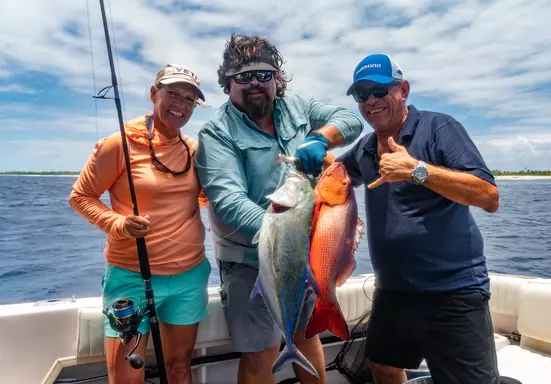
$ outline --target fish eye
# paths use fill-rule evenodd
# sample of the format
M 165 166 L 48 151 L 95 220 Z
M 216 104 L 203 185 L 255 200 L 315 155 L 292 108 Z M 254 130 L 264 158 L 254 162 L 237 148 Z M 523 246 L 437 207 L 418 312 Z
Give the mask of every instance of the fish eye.
M 342 184 L 344 187 L 348 187 L 349 186 L 349 182 L 345 180 L 342 182 Z

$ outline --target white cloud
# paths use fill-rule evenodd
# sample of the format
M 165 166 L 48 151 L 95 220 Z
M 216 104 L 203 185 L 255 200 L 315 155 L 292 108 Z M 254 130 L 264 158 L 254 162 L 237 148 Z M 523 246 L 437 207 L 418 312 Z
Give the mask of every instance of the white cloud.
M 286 69 L 294 77 L 289 87 L 292 91 L 357 110 L 353 100 L 345 95 L 355 64 L 370 52 L 387 52 L 395 57 L 412 83 L 412 96 L 422 96 L 439 103 L 471 108 L 470 116 L 508 118 L 507 129 L 501 123 L 487 126 L 478 136 L 499 135 L 507 142 L 522 136 L 532 143 L 531 132 L 551 133 L 551 117 L 548 111 L 551 104 L 551 43 L 547 26 L 551 16 L 551 1 L 499 0 L 434 1 L 428 0 L 346 0 L 339 2 L 323 0 L 306 5 L 296 0 L 281 3 L 258 0 L 242 0 L 231 2 L 216 0 L 187 0 L 188 9 L 179 1 L 118 0 L 106 2 L 109 21 L 113 17 L 112 41 L 116 43 L 118 78 L 123 92 L 125 117 L 129 118 L 150 108 L 145 97 L 158 68 L 166 62 L 178 62 L 189 66 L 198 74 L 206 88 L 207 99 L 215 108 L 227 99 L 218 86 L 216 71 L 221 61 L 225 41 L 232 31 L 262 34 L 276 43 L 286 59 Z M 36 71 L 58 76 L 59 84 L 79 93 L 91 94 L 93 90 L 92 68 L 95 74 L 96 91 L 111 82 L 98 2 L 89 0 L 94 68 L 91 63 L 86 2 L 53 0 L 45 1 L 34 0 L 26 3 L 24 10 L 14 2 L 1 2 L 0 9 L 4 20 L 0 27 L 0 90 L 28 89 L 28 85 L 10 83 L 10 76 L 24 77 Z M 48 115 L 49 123 L 59 133 L 73 129 L 84 132 L 96 132 L 96 122 L 91 100 L 88 115 L 78 115 L 61 105 Z M 480 142 L 493 164 L 509 164 L 511 149 L 485 139 Z M 100 132 L 116 130 L 118 126 L 113 102 L 101 103 Z M 10 126 L 22 128 L 40 126 L 41 117 L 8 117 Z M 533 151 L 519 141 L 528 150 L 515 155 L 532 166 L 542 163 L 540 149 Z M 199 111 L 193 119 L 193 132 L 213 111 Z M 136 55 L 139 61 L 129 60 Z
M 474 137 L 473 140 L 478 147 L 485 159 L 487 164 L 493 169 L 508 170 L 533 169 L 551 169 L 551 133 L 541 132 L 539 133 L 499 135 Z
M 0 93 L 18 93 L 31 94 L 35 94 L 36 90 L 25 87 L 15 84 L 9 84 L 11 85 L 4 86 L 0 86 Z

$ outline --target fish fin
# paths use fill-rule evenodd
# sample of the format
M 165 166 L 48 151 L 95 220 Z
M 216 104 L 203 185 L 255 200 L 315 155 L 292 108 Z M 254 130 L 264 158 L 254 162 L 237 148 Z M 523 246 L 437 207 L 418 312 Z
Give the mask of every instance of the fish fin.
M 253 300 L 257 294 L 263 295 L 262 288 L 260 284 L 260 280 L 257 278 L 250 295 L 249 300 L 250 302 L 253 301 Z
M 312 217 L 310 229 L 310 239 L 312 239 L 316 230 L 317 222 L 321 208 L 322 204 L 321 200 L 316 196 L 315 201 Z
M 318 296 L 320 295 L 320 289 L 318 284 L 314 276 L 310 266 L 308 265 L 306 271 L 307 269 L 306 283 L 308 288 L 312 289 L 314 293 Z
M 356 267 L 356 262 L 352 254 L 351 254 L 348 261 L 347 265 L 345 267 L 338 276 L 336 280 L 336 286 L 339 287 L 343 285 L 347 280 L 355 269 Z
M 350 338 L 350 332 L 346 321 L 339 306 L 333 303 L 327 304 L 321 304 L 317 301 L 310 321 L 306 329 L 305 336 L 306 338 L 310 338 L 327 330 L 343 340 L 348 341 Z
M 358 218 L 355 232 L 355 236 L 353 240 L 353 244 L 351 252 L 346 266 L 337 278 L 336 283 L 337 287 L 342 286 L 347 280 L 356 268 L 356 262 L 354 258 L 354 254 L 359 245 L 361 239 L 364 234 L 365 225 L 360 218 Z
M 272 372 L 274 373 L 282 369 L 285 364 L 289 362 L 295 363 L 301 366 L 308 372 L 319 379 L 319 375 L 317 371 L 314 367 L 304 356 L 298 349 L 294 343 L 290 344 L 287 344 L 277 358 L 272 367 Z
M 358 247 L 360 239 L 362 238 L 365 233 L 365 225 L 361 219 L 359 217 L 357 220 L 356 230 L 355 235 L 356 233 L 355 240 L 355 249 Z
M 258 230 L 254 236 L 252 240 L 252 244 L 254 245 L 258 245 L 260 236 L 260 232 L 262 231 Z

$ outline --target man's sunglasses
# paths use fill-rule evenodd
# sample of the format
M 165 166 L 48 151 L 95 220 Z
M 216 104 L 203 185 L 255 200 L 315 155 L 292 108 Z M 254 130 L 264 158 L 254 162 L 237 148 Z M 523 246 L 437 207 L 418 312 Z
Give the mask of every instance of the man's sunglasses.
M 240 73 L 233 76 L 235 82 L 239 84 L 249 84 L 252 80 L 254 76 L 258 82 L 266 82 L 270 81 L 273 77 L 273 72 L 269 71 L 250 71 L 248 72 Z
M 382 98 L 388 95 L 390 89 L 393 85 L 397 85 L 397 83 L 393 83 L 388 85 L 381 85 L 370 88 L 369 89 L 358 87 L 352 92 L 352 94 L 356 102 L 361 103 L 366 102 L 371 94 L 376 98 Z

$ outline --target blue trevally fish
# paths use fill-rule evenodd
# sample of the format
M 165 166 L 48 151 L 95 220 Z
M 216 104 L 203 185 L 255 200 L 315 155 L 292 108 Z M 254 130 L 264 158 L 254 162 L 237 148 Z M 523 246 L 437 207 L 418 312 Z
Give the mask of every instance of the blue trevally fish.
M 286 346 L 272 366 L 272 373 L 279 370 L 288 362 L 297 363 L 314 376 L 319 377 L 318 372 L 298 349 L 294 343 L 294 336 L 303 305 L 307 289 L 320 293 L 309 265 L 310 231 L 315 199 L 311 181 L 303 174 L 291 169 L 288 174 L 285 183 L 273 193 L 266 197 L 272 202 L 263 217 L 262 225 L 254 240 L 258 243 L 259 265 L 259 275 L 250 296 L 251 300 L 260 292 L 273 319 L 281 331 L 286 342 Z

